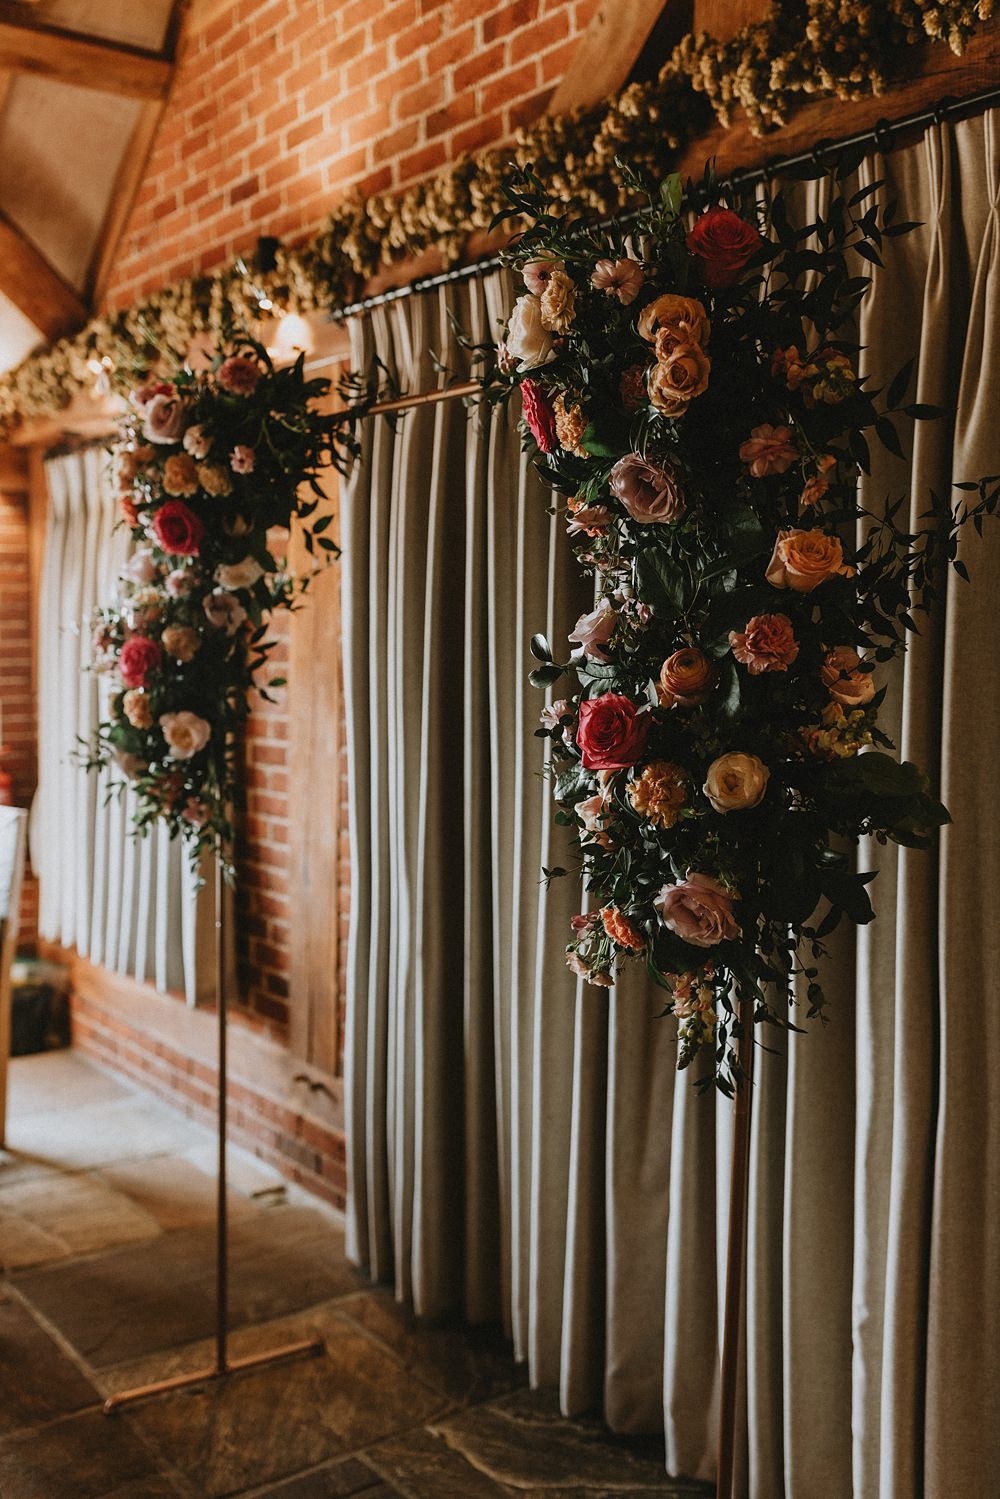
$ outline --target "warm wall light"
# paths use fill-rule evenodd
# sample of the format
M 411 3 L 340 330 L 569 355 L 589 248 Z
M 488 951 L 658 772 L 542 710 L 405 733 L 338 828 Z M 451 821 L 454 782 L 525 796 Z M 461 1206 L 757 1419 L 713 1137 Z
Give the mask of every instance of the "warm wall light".
M 273 343 L 268 345 L 268 352 L 274 361 L 279 364 L 294 361 L 300 353 L 310 354 L 314 344 L 312 329 L 307 319 L 299 314 L 287 313 L 281 319 L 275 332 Z

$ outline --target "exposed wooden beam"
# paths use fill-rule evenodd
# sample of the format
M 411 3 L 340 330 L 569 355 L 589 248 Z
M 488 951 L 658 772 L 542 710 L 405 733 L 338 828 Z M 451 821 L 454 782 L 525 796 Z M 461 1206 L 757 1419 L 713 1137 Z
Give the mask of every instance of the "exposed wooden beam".
M 53 340 L 77 329 L 86 321 L 87 309 L 81 298 L 10 219 L 0 211 L 0 291 L 23 312 L 48 340 Z
M 48 26 L 36 21 L 12 0 L 0 0 L 0 68 L 52 77 L 75 85 L 129 97 L 159 99 L 165 94 L 171 75 L 171 61 L 157 53 Z
M 27 456 L 24 452 L 8 444 L 0 444 L 0 493 L 7 494 L 26 493 L 29 487 L 28 464 Z
M 556 115 L 592 105 L 619 89 L 628 81 L 632 71 L 661 16 L 677 6 L 674 0 L 627 0 L 601 0 L 573 55 L 569 66 L 547 107 L 547 112 Z

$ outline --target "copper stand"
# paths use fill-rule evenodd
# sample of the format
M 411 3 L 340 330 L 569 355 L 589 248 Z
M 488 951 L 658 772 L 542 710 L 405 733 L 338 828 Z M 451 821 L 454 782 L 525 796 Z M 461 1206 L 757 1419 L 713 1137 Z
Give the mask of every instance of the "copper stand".
M 230 1358 L 228 1354 L 228 1213 L 226 1147 L 227 1125 L 227 1011 L 225 977 L 225 938 L 222 861 L 221 855 L 215 863 L 215 921 L 216 943 L 215 986 L 218 1022 L 218 1056 L 216 1280 L 215 1362 L 212 1367 L 150 1383 L 111 1395 L 103 1404 L 104 1415 L 111 1415 L 125 1406 L 150 1397 L 225 1377 L 235 1372 L 321 1351 L 324 1345 L 318 1336 L 239 1358 Z
M 742 1296 L 745 1274 L 745 1260 L 750 1164 L 751 1117 L 754 1053 L 752 1000 L 740 994 L 737 1001 L 737 1012 L 740 1029 L 737 1055 L 739 1072 L 734 1109 L 734 1132 L 728 1234 L 726 1284 L 720 1388 L 720 1413 L 716 1499 L 732 1499 Z

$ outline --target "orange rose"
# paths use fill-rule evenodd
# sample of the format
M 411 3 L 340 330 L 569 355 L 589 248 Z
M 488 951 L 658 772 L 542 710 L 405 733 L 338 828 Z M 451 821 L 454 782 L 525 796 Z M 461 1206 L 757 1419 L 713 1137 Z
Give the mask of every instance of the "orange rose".
M 667 333 L 674 344 L 694 342 L 699 345 L 707 344 L 710 336 L 710 323 L 703 305 L 696 299 L 674 294 L 665 294 L 656 299 L 641 311 L 637 325 L 640 336 L 648 342 L 655 342 L 659 333 Z
M 678 343 L 666 359 L 659 359 L 649 373 L 647 389 L 650 401 L 663 414 L 670 416 L 681 416 L 692 399 L 704 392 L 708 385 L 711 361 L 697 343 Z
M 797 592 L 808 593 L 833 576 L 852 577 L 855 569 L 844 563 L 842 545 L 838 537 L 830 535 L 818 529 L 804 530 L 790 529 L 779 532 L 771 560 L 765 574 L 767 581 L 777 588 L 789 588 Z
M 674 653 L 663 663 L 659 677 L 658 693 L 662 707 L 694 707 L 706 701 L 714 683 L 714 670 L 707 656 L 697 647 L 688 647 Z
M 820 674 L 822 680 L 836 703 L 849 708 L 861 707 L 871 701 L 876 691 L 873 673 L 862 670 L 863 660 L 856 650 L 849 646 L 838 646 L 827 652 Z

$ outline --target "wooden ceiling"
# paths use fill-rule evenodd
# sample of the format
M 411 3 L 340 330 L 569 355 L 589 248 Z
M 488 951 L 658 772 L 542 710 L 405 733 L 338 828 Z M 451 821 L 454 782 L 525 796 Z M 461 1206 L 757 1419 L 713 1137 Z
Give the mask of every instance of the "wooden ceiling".
M 16 364 L 32 341 L 48 341 L 80 327 L 103 294 L 114 253 L 136 193 L 172 79 L 179 41 L 191 0 L 0 0 L 0 369 Z

